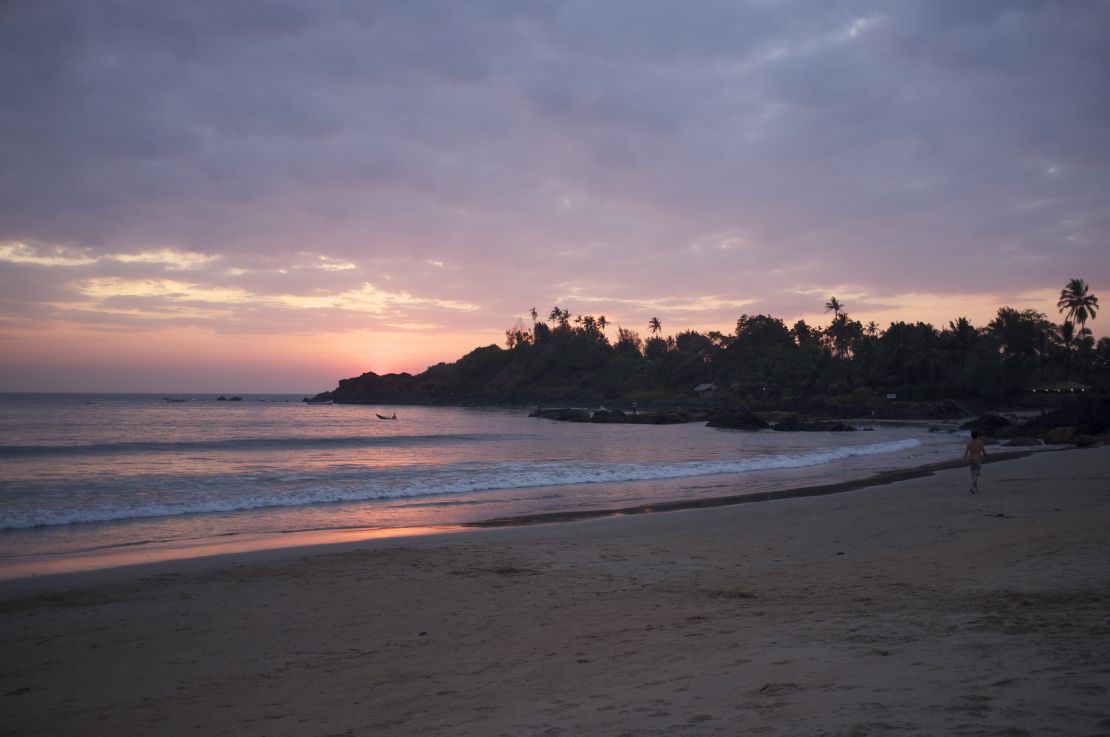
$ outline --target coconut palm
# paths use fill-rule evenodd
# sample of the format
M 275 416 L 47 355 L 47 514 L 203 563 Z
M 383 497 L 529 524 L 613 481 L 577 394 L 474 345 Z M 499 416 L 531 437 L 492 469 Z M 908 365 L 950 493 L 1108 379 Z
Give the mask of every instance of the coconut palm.
M 825 306 L 825 312 L 834 312 L 834 320 L 839 317 L 844 310 L 842 304 L 833 295 Z
M 1067 319 L 1074 323 L 1078 323 L 1081 330 L 1085 328 L 1085 324 L 1088 319 L 1095 319 L 1098 307 L 1098 298 L 1088 292 L 1088 287 L 1084 280 L 1077 278 L 1072 278 L 1061 292 L 1057 305 L 1061 313 L 1067 313 Z
M 850 321 L 845 313 L 840 313 L 826 331 L 833 344 L 835 355 L 840 358 L 844 358 L 848 356 L 852 345 L 863 333 L 862 325 L 856 321 Z
M 960 317 L 955 320 L 949 322 L 947 333 L 952 344 L 959 358 L 959 363 L 961 370 L 965 367 L 969 356 L 974 353 L 978 337 L 978 332 L 966 317 Z
M 1070 339 L 1065 341 L 1065 349 L 1067 357 L 1066 367 L 1070 367 L 1070 355 L 1074 338 L 1074 324 L 1078 322 L 1080 335 L 1086 330 L 1085 325 L 1087 319 L 1094 319 L 1098 308 L 1098 300 L 1096 296 L 1089 294 L 1087 285 L 1084 280 L 1077 278 L 1072 278 L 1062 291 L 1057 305 L 1060 312 L 1066 314 L 1065 329 L 1072 325 Z
M 597 325 L 603 332 L 607 326 L 608 326 L 609 322 L 605 316 L 602 315 L 597 318 Z
M 654 335 L 658 334 L 662 330 L 662 326 L 661 322 L 658 317 L 651 317 L 648 323 L 648 328 L 650 332 Z
M 1065 320 L 1059 330 L 1059 337 L 1064 349 L 1065 380 L 1070 378 L 1072 346 L 1076 343 L 1076 335 L 1075 324 L 1069 320 Z
M 557 324 L 559 328 L 566 328 L 568 324 L 570 315 L 569 310 L 559 308 L 557 304 L 552 310 L 547 319 L 554 324 Z
M 530 315 L 533 323 L 537 322 L 538 314 L 537 308 L 534 305 L 530 310 Z

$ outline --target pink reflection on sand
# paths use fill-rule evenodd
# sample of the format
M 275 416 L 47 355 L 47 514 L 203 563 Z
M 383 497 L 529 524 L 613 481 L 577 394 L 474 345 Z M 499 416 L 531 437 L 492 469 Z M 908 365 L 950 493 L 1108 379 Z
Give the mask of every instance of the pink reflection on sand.
M 303 531 L 280 533 L 230 535 L 225 537 L 155 543 L 61 555 L 32 556 L 0 562 L 0 581 L 56 574 L 85 572 L 172 561 L 359 542 L 371 540 L 423 536 L 461 532 L 468 528 L 456 525 L 442 525 L 393 528 L 359 528 Z

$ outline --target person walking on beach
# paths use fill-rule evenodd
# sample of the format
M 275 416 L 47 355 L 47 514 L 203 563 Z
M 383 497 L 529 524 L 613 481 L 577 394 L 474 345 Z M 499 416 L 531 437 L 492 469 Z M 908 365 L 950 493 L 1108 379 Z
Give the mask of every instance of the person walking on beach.
M 978 431 L 972 429 L 971 438 L 967 443 L 965 448 L 964 459 L 969 462 L 971 477 L 971 482 L 970 493 L 975 494 L 978 490 L 978 482 L 981 470 L 983 460 L 987 455 L 984 442 L 979 437 Z

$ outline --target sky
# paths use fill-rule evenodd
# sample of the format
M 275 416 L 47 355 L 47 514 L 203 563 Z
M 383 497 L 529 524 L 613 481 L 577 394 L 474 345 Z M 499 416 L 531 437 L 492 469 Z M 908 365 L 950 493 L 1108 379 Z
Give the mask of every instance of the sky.
M 924 321 L 941 328 L 960 316 L 984 327 L 1001 306 L 1036 309 L 1059 323 L 1059 291 L 1076 276 L 1110 302 L 1110 2 L 912 0 L 444 0 L 189 0 L 3 0 L 0 17 L 0 391 L 317 392 L 364 372 L 415 372 L 495 342 L 533 307 L 545 317 L 554 305 L 647 334 L 647 320 L 658 316 L 665 335 L 687 330 L 732 332 L 741 313 L 828 325 L 824 305 L 833 295 L 861 322 Z M 1099 336 L 1110 334 L 1110 313 L 1087 324 Z

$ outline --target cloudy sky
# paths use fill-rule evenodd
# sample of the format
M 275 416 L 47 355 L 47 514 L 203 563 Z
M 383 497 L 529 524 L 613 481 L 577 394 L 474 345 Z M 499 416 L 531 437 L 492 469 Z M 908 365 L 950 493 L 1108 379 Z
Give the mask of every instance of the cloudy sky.
M 827 325 L 823 304 L 834 294 L 860 321 L 924 320 L 941 327 L 960 315 L 984 326 L 1000 306 L 1037 309 L 1059 321 L 1055 301 L 1068 278 L 1083 277 L 1104 302 L 1110 300 L 1110 2 L 663 0 L 269 1 L 5 0 L 0 15 L 0 390 L 219 391 L 319 391 L 361 371 L 413 371 L 494 342 L 534 305 L 544 316 L 556 305 L 646 333 L 647 320 L 658 315 L 667 334 L 686 329 L 731 331 L 743 312 Z M 1110 314 L 1089 325 L 1106 336 Z

